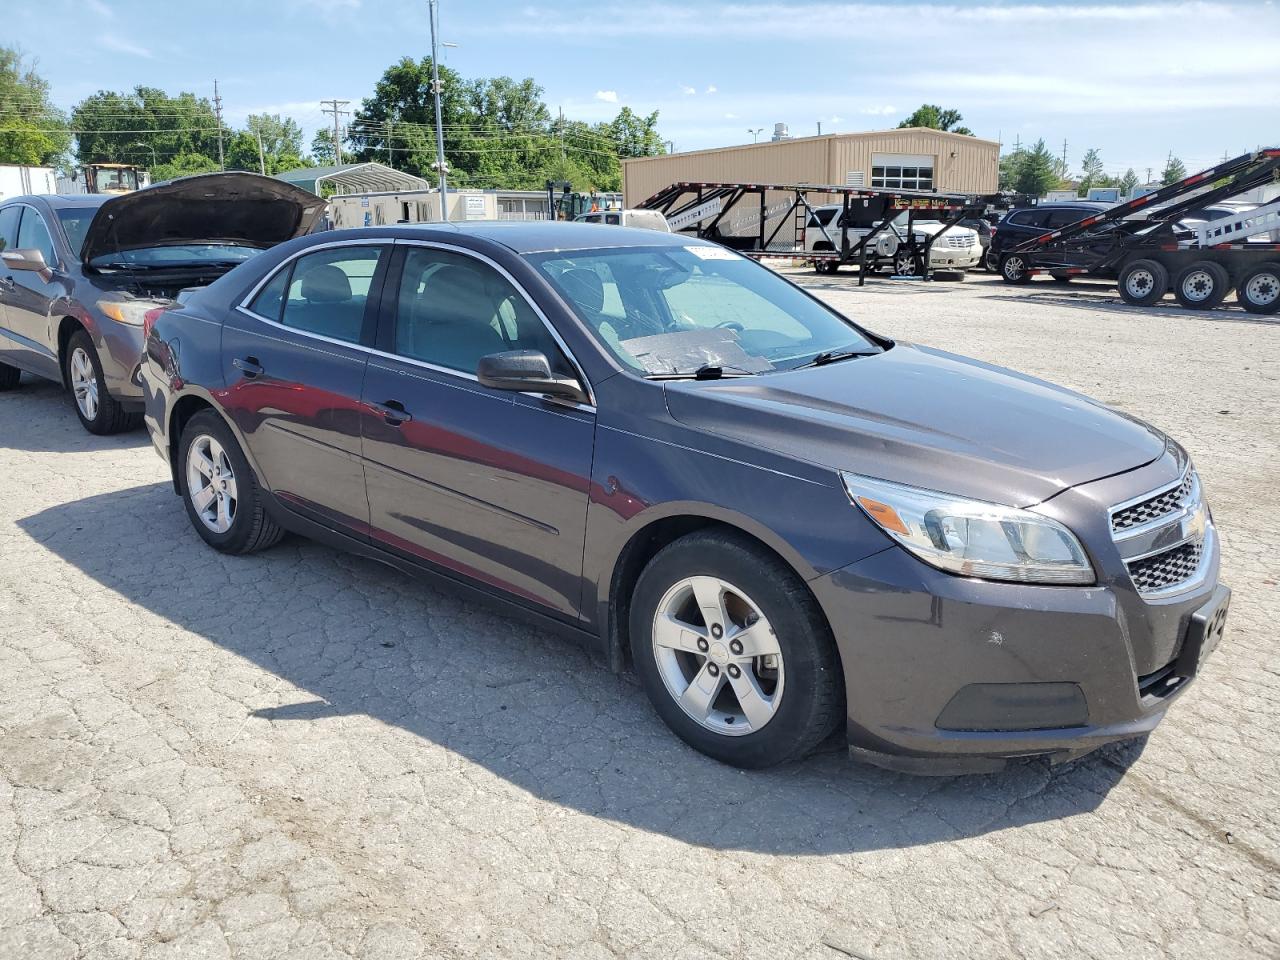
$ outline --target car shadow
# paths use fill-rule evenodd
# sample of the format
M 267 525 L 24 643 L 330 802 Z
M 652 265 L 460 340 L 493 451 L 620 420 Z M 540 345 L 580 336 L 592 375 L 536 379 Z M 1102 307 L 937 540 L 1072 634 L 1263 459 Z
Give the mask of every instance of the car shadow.
M 150 442 L 144 427 L 109 436 L 97 436 L 84 429 L 73 406 L 72 396 L 59 385 L 44 379 L 24 375 L 16 389 L 0 393 L 0 449 L 13 449 L 31 452 L 71 452 L 140 447 Z
M 610 674 L 598 655 L 479 603 L 468 592 L 411 579 L 387 567 L 295 537 L 260 555 L 227 558 L 210 550 L 191 529 L 180 502 L 162 482 L 53 506 L 18 522 L 34 541 L 124 598 L 277 676 L 294 689 L 244 708 L 245 737 L 272 736 L 263 725 L 306 724 L 362 713 L 445 748 L 543 799 L 587 814 L 710 848 L 797 854 L 867 851 L 932 844 L 1085 813 L 1097 807 L 1142 752 L 1142 742 L 1115 746 L 1054 768 L 1042 760 L 1018 761 L 999 774 L 945 778 L 910 777 L 850 763 L 837 735 L 813 756 L 769 770 L 748 773 L 715 763 L 685 746 L 666 730 L 631 677 Z M 171 664 L 150 662 L 155 671 L 178 676 L 188 672 L 178 653 Z

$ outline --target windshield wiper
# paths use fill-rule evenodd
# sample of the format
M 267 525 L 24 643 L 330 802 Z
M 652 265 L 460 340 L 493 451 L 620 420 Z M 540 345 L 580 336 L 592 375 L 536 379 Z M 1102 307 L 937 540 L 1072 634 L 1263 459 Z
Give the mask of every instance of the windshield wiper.
M 812 367 L 817 367 L 853 358 L 875 355 L 883 351 L 877 350 L 834 350 L 819 353 L 806 363 L 800 364 L 789 369 L 800 369 Z
M 679 372 L 652 374 L 648 375 L 647 379 L 679 379 L 716 380 L 728 376 L 754 376 L 755 372 L 731 365 L 713 364 L 705 364 L 691 372 Z

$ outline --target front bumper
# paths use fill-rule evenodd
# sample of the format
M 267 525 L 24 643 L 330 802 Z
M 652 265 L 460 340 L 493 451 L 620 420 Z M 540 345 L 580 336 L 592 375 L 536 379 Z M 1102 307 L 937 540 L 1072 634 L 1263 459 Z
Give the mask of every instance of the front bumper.
M 113 397 L 139 409 L 144 396 L 140 378 L 140 367 L 143 349 L 143 329 L 139 326 L 126 324 L 98 315 L 96 319 L 96 346 L 108 391 Z
M 930 266 L 931 270 L 968 269 L 979 264 L 982 254 L 982 248 L 976 244 L 972 247 L 966 248 L 933 248 L 930 252 Z
M 847 739 L 853 756 L 897 770 L 943 774 L 997 770 L 1009 758 L 1038 755 L 1066 761 L 1112 742 L 1142 736 L 1156 727 L 1167 709 L 1192 683 L 1204 654 L 1213 649 L 1192 622 L 1228 602 L 1229 590 L 1217 583 L 1219 559 L 1216 531 L 1207 529 L 1200 571 L 1184 592 L 1153 600 L 1139 596 L 1114 550 L 1090 549 L 1109 533 L 1078 528 L 1100 574 L 1094 586 L 1043 586 L 993 582 L 955 576 L 932 568 L 897 545 L 809 583 L 833 629 L 842 658 L 847 694 Z M 1083 485 L 1047 502 L 1042 509 L 1065 521 L 1095 501 L 1087 513 L 1110 525 L 1103 504 L 1121 502 L 1126 484 L 1147 490 L 1178 474 L 1179 465 L 1165 458 L 1130 475 Z

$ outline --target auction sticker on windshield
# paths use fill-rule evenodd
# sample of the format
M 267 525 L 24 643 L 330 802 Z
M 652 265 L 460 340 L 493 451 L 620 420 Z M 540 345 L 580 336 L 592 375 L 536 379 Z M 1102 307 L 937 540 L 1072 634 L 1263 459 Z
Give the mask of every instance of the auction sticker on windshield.
M 743 259 L 736 253 L 726 248 L 718 246 L 688 246 L 683 249 L 702 260 L 734 260 Z

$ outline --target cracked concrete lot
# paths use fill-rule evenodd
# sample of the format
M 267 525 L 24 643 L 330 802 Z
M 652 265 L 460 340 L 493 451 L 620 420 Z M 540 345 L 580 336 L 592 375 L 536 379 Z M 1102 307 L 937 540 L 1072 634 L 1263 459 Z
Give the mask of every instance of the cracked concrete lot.
M 1239 312 L 1125 308 L 1106 287 L 1041 283 L 1014 289 L 979 274 L 962 285 L 855 281 L 794 274 L 872 328 L 1016 367 L 1090 393 L 1173 433 L 1195 456 L 1224 539 L 1223 577 L 1236 590 L 1227 637 L 1200 680 L 1146 743 L 1113 748 L 1059 768 L 1027 761 L 997 776 L 921 780 L 848 764 L 837 742 L 815 757 L 771 771 L 745 774 L 700 757 L 666 732 L 631 679 L 612 676 L 592 654 L 440 588 L 296 538 L 248 559 L 218 556 L 195 536 L 143 431 L 106 439 L 83 433 L 62 393 L 32 380 L 0 400 L 0 958 L 416 958 L 420 957 L 889 958 L 1239 958 L 1280 956 L 1280 690 L 1273 632 L 1280 613 L 1276 480 L 1280 475 L 1280 327 Z

